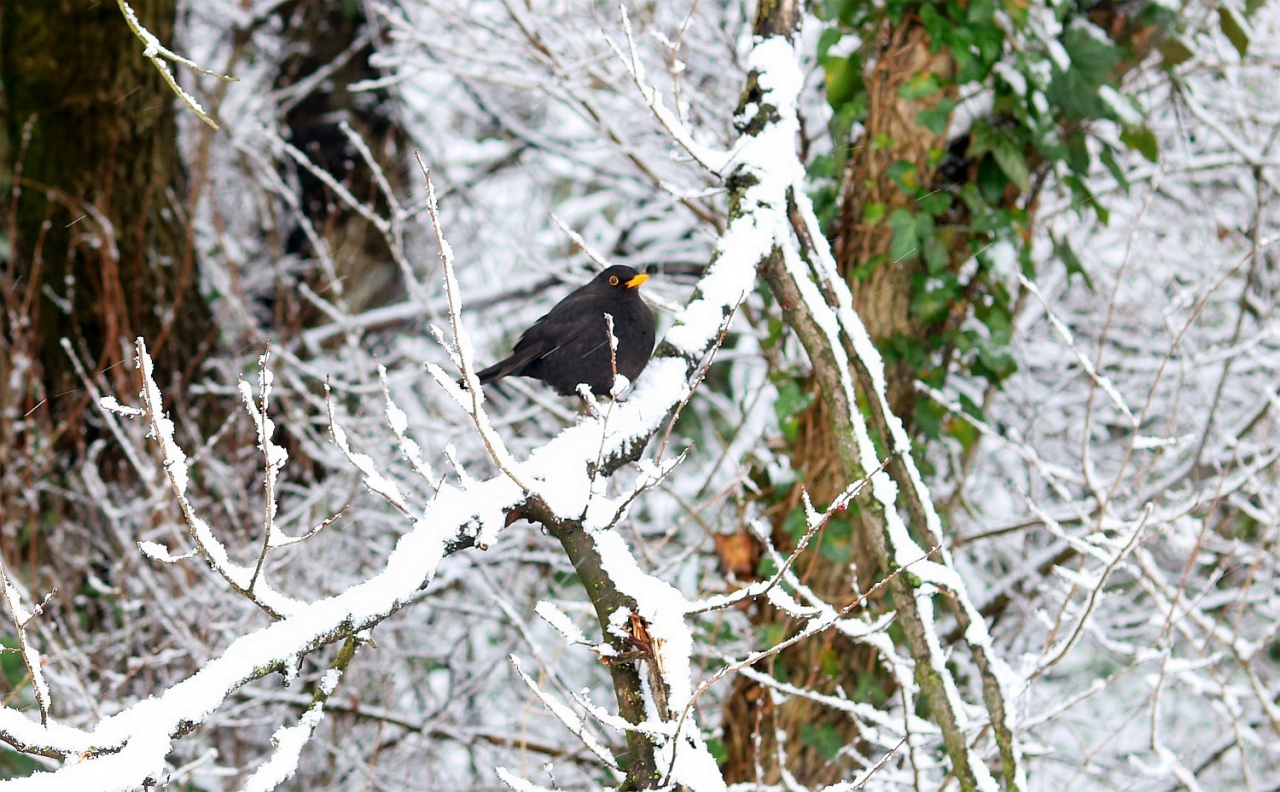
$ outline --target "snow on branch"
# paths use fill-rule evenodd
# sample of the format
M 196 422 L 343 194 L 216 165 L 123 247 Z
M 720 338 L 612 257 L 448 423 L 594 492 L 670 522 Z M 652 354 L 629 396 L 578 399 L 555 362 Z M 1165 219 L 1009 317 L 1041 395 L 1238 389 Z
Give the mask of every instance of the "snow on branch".
M 401 537 L 380 573 L 332 597 L 309 603 L 292 600 L 254 580 L 252 569 L 235 564 L 186 496 L 190 480 L 187 456 L 174 439 L 174 425 L 165 413 L 144 342 L 139 338 L 137 358 L 143 381 L 141 408 L 161 451 L 166 475 L 201 555 L 235 590 L 248 595 L 279 619 L 264 629 L 241 637 L 193 676 L 104 720 L 92 731 L 68 728 L 51 719 L 47 726 L 36 726 L 13 709 L 0 709 L 0 738 L 18 749 L 56 757 L 94 757 L 49 773 L 39 773 L 20 783 L 30 789 L 130 789 L 161 777 L 173 741 L 205 721 L 232 693 L 250 682 L 296 663 L 298 656 L 372 628 L 410 602 L 432 580 L 447 549 L 471 545 L 476 536 L 496 537 L 506 525 L 506 513 L 528 496 L 506 473 L 461 488 L 443 484 L 425 510 L 413 510 L 368 458 L 351 451 L 336 420 L 332 423 L 335 441 L 364 474 L 371 488 L 390 498 L 411 520 L 411 529 Z M 721 337 L 723 322 L 752 289 L 757 262 L 771 248 L 775 233 L 757 233 L 757 226 L 769 223 L 777 233 L 781 228 L 776 211 L 753 216 L 758 207 L 782 207 L 784 178 L 768 177 L 747 191 L 753 197 L 729 228 L 692 301 L 676 317 L 675 326 L 625 402 L 617 402 L 606 423 L 602 416 L 584 418 L 519 463 L 518 474 L 554 513 L 599 528 L 616 522 L 622 503 L 601 493 L 592 480 L 602 471 L 607 475 L 636 456 L 666 417 L 690 392 L 689 380 Z M 688 668 L 687 627 L 680 623 L 660 637 L 671 650 L 666 663 L 673 668 Z M 779 139 L 795 140 L 795 114 L 783 120 L 786 130 L 772 135 L 767 128 L 751 147 L 758 162 L 768 162 L 767 149 Z M 801 78 L 793 54 L 779 86 L 793 94 L 778 101 L 793 107 Z M 460 350 L 469 354 L 464 335 L 455 334 Z
M 238 593 L 246 597 L 272 616 L 278 618 L 294 610 L 298 603 L 257 580 L 261 565 L 253 569 L 237 564 L 206 522 L 197 513 L 187 494 L 190 474 L 187 455 L 174 439 L 174 424 L 163 408 L 162 396 L 154 377 L 153 362 L 147 351 L 144 339 L 138 338 L 135 343 L 136 364 L 141 374 L 142 386 L 139 396 L 145 418 L 151 430 L 150 434 L 158 443 L 165 473 L 188 527 L 190 536 L 196 548 L 214 570 Z M 268 422 L 259 425 L 259 436 L 267 461 L 268 517 L 264 548 L 270 544 L 274 510 L 274 481 L 283 450 L 261 437 L 272 428 Z M 270 374 L 264 373 L 263 387 L 269 391 Z M 264 421 L 266 416 L 255 416 L 255 421 Z M 266 391 L 264 391 L 263 411 L 266 407 Z
M 213 76 L 225 81 L 237 81 L 237 78 L 217 74 L 165 48 L 155 36 L 141 24 L 135 13 L 126 0 L 117 0 L 119 6 L 127 24 L 136 37 L 144 44 L 144 57 L 151 61 L 170 88 L 197 116 L 214 130 L 218 130 L 219 126 L 205 111 L 199 102 L 179 85 L 164 60 L 169 60 L 189 68 L 199 73 Z
M 18 643 L 18 650 L 28 671 L 28 675 L 40 713 L 41 723 L 48 724 L 50 701 L 50 689 L 43 672 L 43 658 L 32 642 L 27 628 L 42 612 L 49 599 L 56 594 L 56 589 L 47 594 L 43 600 L 30 609 L 22 603 L 23 592 L 7 571 L 0 562 L 0 585 L 5 603 L 12 619 Z

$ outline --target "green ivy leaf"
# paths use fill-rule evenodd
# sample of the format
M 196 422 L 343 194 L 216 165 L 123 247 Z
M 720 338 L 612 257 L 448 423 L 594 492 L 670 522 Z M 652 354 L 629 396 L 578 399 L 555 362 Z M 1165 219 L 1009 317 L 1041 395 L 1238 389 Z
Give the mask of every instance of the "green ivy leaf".
M 874 225 L 880 221 L 885 215 L 887 211 L 886 205 L 880 202 L 870 202 L 865 205 L 863 217 L 865 222 L 869 225 Z
M 954 101 L 944 97 L 938 101 L 937 105 L 931 109 L 925 109 L 918 112 L 916 118 L 916 123 L 926 128 L 935 135 L 940 135 L 944 134 L 951 121 L 952 113 L 958 104 Z
M 890 257 L 893 262 L 912 260 L 919 255 L 919 244 L 916 234 L 916 224 L 914 215 L 909 211 L 899 208 L 890 215 L 888 222 L 890 227 L 894 232 L 890 250 Z
M 1060 241 L 1051 234 L 1052 242 L 1056 256 L 1062 261 L 1068 274 L 1080 274 L 1090 291 L 1094 289 L 1092 280 L 1066 238 Z
M 1159 153 L 1158 140 L 1152 131 L 1145 126 L 1125 128 L 1121 135 L 1121 139 L 1129 148 L 1137 151 L 1150 162 L 1157 162 Z
M 1130 189 L 1130 184 L 1125 173 L 1115 158 L 1113 150 L 1110 146 L 1103 146 L 1100 156 L 1101 161 L 1125 192 Z
M 801 389 L 798 383 L 792 379 L 788 379 L 785 383 L 778 387 L 778 394 L 774 406 L 780 429 L 787 440 L 794 441 L 798 430 L 798 414 L 810 405 L 814 397 L 812 393 Z
M 1070 70 L 1077 73 L 1093 88 L 1099 87 L 1106 82 L 1115 64 L 1119 62 L 1122 56 L 1120 49 L 1109 40 L 1104 32 L 1096 26 L 1090 25 L 1070 28 L 1063 34 L 1061 41 L 1069 56 L 1072 64 Z
M 915 74 L 898 88 L 898 93 L 901 98 L 909 100 L 915 100 L 934 95 L 941 90 L 941 86 L 937 78 L 934 74 L 922 71 Z
M 839 42 L 843 35 L 839 27 L 834 25 L 826 28 L 820 35 L 816 50 L 816 55 L 818 63 L 824 63 L 826 56 L 832 46 Z M 816 7 L 822 4 L 815 4 Z
M 816 750 L 829 761 L 834 760 L 845 743 L 839 733 L 832 724 L 823 724 L 816 726 L 809 724 L 804 724 L 801 728 L 802 743 Z
M 1030 189 L 1030 174 L 1025 158 L 1016 143 L 1002 136 L 993 147 L 991 153 L 1003 172 L 1023 193 Z
M 950 208 L 953 199 L 951 193 L 941 190 L 920 197 L 917 201 L 922 210 L 935 217 L 943 214 Z
M 1221 30 L 1237 51 L 1241 58 L 1245 58 L 1250 42 L 1250 34 L 1247 23 L 1239 17 L 1233 8 L 1224 4 L 1218 7 Z
M 905 194 L 914 195 L 920 190 L 917 171 L 914 164 L 906 160 L 897 160 L 888 166 L 886 172 Z
M 1174 36 L 1158 45 L 1158 49 L 1162 56 L 1162 66 L 1166 69 L 1171 69 L 1193 57 L 1194 53 L 1189 44 L 1179 37 Z
M 947 430 L 961 445 L 962 449 L 967 452 L 979 439 L 979 434 L 976 428 L 968 421 L 959 417 L 954 417 L 947 422 Z
M 861 71 L 861 61 L 856 57 L 840 57 L 830 56 L 824 60 L 825 80 L 828 101 L 833 109 L 839 109 L 844 105 L 853 102 L 864 89 Z

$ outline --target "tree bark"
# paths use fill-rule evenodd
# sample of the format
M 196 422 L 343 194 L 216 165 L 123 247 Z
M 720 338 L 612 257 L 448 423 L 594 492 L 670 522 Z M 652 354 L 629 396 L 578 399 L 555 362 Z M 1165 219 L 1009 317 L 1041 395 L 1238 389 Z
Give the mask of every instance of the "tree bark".
M 3 5 L 0 71 L 6 107 L 10 172 L 18 176 L 10 211 L 11 259 L 4 286 L 26 298 L 29 326 L 14 325 L 12 315 L 4 320 L 6 343 L 25 332 L 38 363 L 39 378 L 24 395 L 33 407 L 40 392 L 50 400 L 44 407 L 55 421 L 70 419 L 67 436 L 75 437 L 87 398 L 59 341 L 68 336 L 96 371 L 109 371 L 122 387 L 129 385 L 123 361 L 135 335 L 149 337 L 159 367 L 171 377 L 193 370 L 211 330 L 210 314 L 198 293 L 184 177 L 176 144 L 175 99 L 113 2 L 81 0 L 9 0 Z M 141 23 L 163 42 L 172 40 L 176 0 L 135 0 L 132 5 Z
M 0 202 L 0 220 L 9 258 L 0 269 L 0 544 L 7 559 L 22 561 L 34 584 L 37 568 L 70 590 L 84 570 L 58 569 L 62 556 L 46 558 L 52 526 L 69 517 L 79 525 L 93 525 L 101 518 L 95 504 L 66 496 L 67 486 L 98 433 L 95 408 L 61 341 L 67 338 L 90 375 L 102 374 L 114 392 L 137 391 L 130 361 L 133 338 L 145 335 L 153 349 L 162 384 L 190 378 L 215 334 L 209 309 L 199 293 L 190 218 L 196 192 L 188 188 L 177 149 L 174 94 L 143 54 L 143 44 L 131 33 L 116 2 L 103 0 L 0 0 L 0 81 L 7 146 L 0 142 L 0 170 L 12 184 Z M 165 44 L 172 38 L 176 0 L 132 0 L 139 21 Z M 189 410 L 202 424 L 218 420 L 213 410 Z
M 949 95 L 945 91 L 923 99 L 903 99 L 898 88 L 922 72 L 950 78 L 955 68 L 946 52 L 932 53 L 923 29 L 909 17 L 902 25 L 884 31 L 873 71 L 867 81 L 871 99 L 862 140 L 892 140 L 892 146 L 858 145 L 849 162 L 834 248 L 842 271 L 853 287 L 858 312 L 877 344 L 899 336 L 919 342 L 929 329 L 912 314 L 913 280 L 923 268 L 918 259 L 897 262 L 886 260 L 893 234 L 885 224 L 866 223 L 862 215 L 868 203 L 882 203 L 887 214 L 912 202 L 891 180 L 889 166 L 898 161 L 911 162 L 919 179 L 931 180 L 930 151 L 945 145 L 945 135 L 937 135 L 915 123 L 916 115 Z M 772 784 L 781 780 L 775 734 L 788 736 L 783 749 L 789 771 L 806 786 L 817 787 L 838 782 L 855 767 L 848 759 L 834 762 L 820 732 L 838 735 L 841 745 L 858 745 L 858 727 L 848 716 L 809 699 L 794 697 L 775 709 L 769 702 L 769 695 L 755 682 L 739 677 L 727 706 L 724 732 L 729 758 L 725 776 L 730 783 L 761 779 Z M 781 670 L 789 684 L 832 696 L 839 690 L 879 705 L 894 693 L 895 682 L 881 667 L 874 651 L 835 634 L 802 642 L 779 655 L 769 673 Z M 787 516 L 800 506 L 802 490 L 819 506 L 825 506 L 850 484 L 837 448 L 824 399 L 818 397 L 800 416 L 791 458 L 801 480 L 773 509 L 773 543 L 788 553 L 795 541 L 783 528 Z M 831 603 L 847 599 L 855 588 L 869 590 L 880 571 L 861 520 L 855 520 L 848 560 L 821 553 L 824 536 L 817 536 L 794 566 L 803 582 Z M 887 367 L 889 399 L 896 413 L 908 420 L 913 409 L 915 373 L 903 361 Z M 788 632 L 798 628 L 778 610 L 764 606 L 755 618 L 760 627 L 781 620 Z M 880 259 L 863 281 L 851 275 L 861 264 Z M 850 562 L 859 571 L 856 582 L 850 575 Z

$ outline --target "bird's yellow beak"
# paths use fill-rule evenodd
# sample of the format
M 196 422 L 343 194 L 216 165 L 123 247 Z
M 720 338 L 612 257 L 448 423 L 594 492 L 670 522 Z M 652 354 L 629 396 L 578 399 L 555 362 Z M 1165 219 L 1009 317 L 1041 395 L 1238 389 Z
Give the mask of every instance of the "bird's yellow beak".
M 623 284 L 629 289 L 637 288 L 651 277 L 647 274 L 641 273 L 636 275 L 631 279 Z

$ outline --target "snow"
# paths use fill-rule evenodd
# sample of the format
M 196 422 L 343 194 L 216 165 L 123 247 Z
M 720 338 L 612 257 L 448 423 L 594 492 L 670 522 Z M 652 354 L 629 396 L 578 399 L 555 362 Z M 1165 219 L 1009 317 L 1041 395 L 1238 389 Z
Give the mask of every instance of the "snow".
M 1003 61 L 997 63 L 992 70 L 1010 87 L 1014 94 L 1021 97 L 1026 96 L 1027 88 L 1027 84 L 1025 76 L 1012 65 Z
M 553 603 L 546 600 L 540 600 L 535 608 L 535 612 L 562 635 L 568 643 L 586 645 L 590 644 L 585 635 L 570 618 Z
M 1108 85 L 1103 85 L 1098 90 L 1098 96 L 1115 115 L 1121 124 L 1128 127 L 1138 127 L 1144 125 L 1145 120 L 1141 112 L 1133 106 L 1131 102 L 1120 95 L 1115 89 Z

